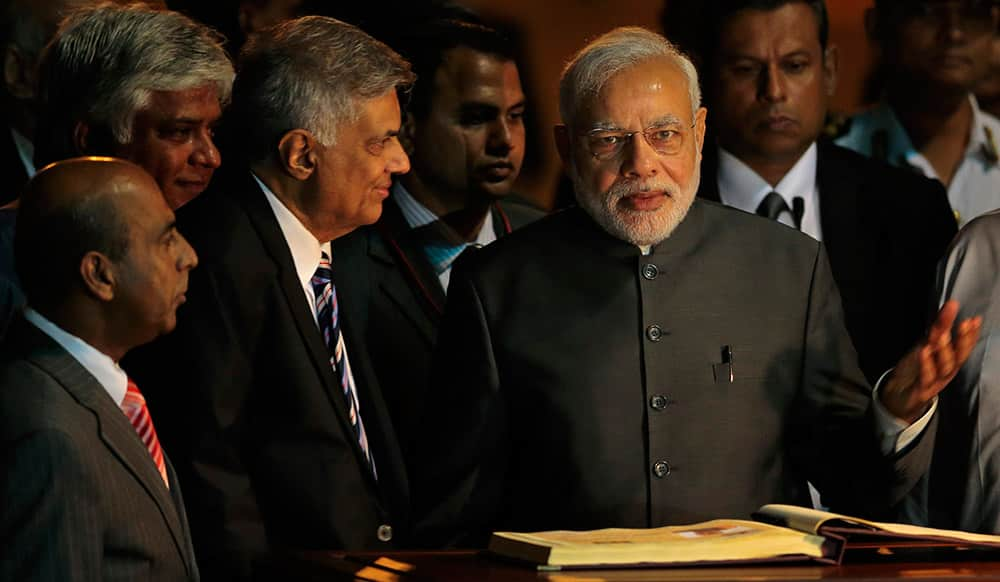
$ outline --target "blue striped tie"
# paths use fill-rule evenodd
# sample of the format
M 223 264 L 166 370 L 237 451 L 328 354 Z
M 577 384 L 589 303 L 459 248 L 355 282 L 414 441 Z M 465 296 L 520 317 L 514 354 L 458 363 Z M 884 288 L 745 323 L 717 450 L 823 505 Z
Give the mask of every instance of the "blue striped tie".
M 339 313 L 335 287 L 332 282 L 332 270 L 329 256 L 326 252 L 322 252 L 320 263 L 311 281 L 316 299 L 316 310 L 318 323 L 330 355 L 330 363 L 340 382 L 349 413 L 350 422 L 370 468 L 377 477 L 362 419 L 359 413 L 359 403 L 348 357 L 339 324 Z

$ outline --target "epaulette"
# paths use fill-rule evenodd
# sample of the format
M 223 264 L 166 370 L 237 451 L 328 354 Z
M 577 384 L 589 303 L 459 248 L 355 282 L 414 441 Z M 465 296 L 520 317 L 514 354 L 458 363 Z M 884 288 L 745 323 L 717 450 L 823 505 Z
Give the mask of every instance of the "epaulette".
M 984 125 L 983 129 L 985 136 L 985 141 L 981 147 L 981 152 L 988 162 L 995 165 L 1000 161 L 1000 156 L 994 134 L 990 127 Z

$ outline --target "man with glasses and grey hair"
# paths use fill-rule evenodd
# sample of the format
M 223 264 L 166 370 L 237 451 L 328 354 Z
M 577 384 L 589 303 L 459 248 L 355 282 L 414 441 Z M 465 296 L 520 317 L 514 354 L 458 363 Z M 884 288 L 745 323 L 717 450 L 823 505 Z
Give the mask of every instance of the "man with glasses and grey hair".
M 541 220 L 459 262 L 453 274 L 436 363 L 431 379 L 436 400 L 411 475 L 418 530 L 426 541 L 480 543 L 491 529 L 535 530 L 646 527 L 748 515 L 765 502 L 809 504 L 806 479 L 815 483 L 833 508 L 870 516 L 885 516 L 918 477 L 932 441 L 927 406 L 967 356 L 978 334 L 978 319 L 961 323 L 953 343 L 951 333 L 956 307 L 950 303 L 930 333 L 879 387 L 883 405 L 923 435 L 899 452 L 896 430 L 875 425 L 871 395 L 843 323 L 840 301 L 821 243 L 765 219 L 695 198 L 706 120 L 693 65 L 663 37 L 639 28 L 621 28 L 597 38 L 570 61 L 559 85 L 562 124 L 555 133 L 558 150 L 574 185 L 579 206 Z
M 206 579 L 249 578 L 253 557 L 274 547 L 286 550 L 391 548 L 408 520 L 408 488 L 399 448 L 363 345 L 365 258 L 354 259 L 330 253 L 330 241 L 377 220 L 394 175 L 408 171 L 410 163 L 398 140 L 401 121 L 397 91 L 413 82 L 409 64 L 393 51 L 356 28 L 333 19 L 313 16 L 285 22 L 251 37 L 242 51 L 231 111 L 243 157 L 211 191 L 178 212 L 179 228 L 201 254 L 201 273 L 192 278 L 175 336 L 139 352 L 125 367 L 145 385 L 165 446 L 170 448 L 189 499 L 193 538 Z

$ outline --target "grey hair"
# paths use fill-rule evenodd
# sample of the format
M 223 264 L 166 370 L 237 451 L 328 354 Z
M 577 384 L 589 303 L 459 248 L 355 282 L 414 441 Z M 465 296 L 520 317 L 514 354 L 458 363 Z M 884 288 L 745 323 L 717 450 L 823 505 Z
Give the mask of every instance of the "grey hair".
M 701 93 L 696 69 L 690 60 L 672 43 L 660 35 L 640 27 L 620 27 L 600 36 L 581 49 L 566 65 L 560 78 L 559 97 L 560 114 L 564 123 L 571 126 L 582 101 L 597 96 L 612 77 L 632 67 L 652 59 L 664 58 L 676 65 L 686 77 L 693 116 L 701 105 Z
M 222 37 L 211 29 L 177 12 L 155 9 L 139 3 L 124 6 L 102 3 L 72 12 L 64 21 L 43 54 L 41 69 L 41 96 L 43 115 L 64 116 L 64 110 L 73 111 L 75 119 L 64 120 L 70 123 L 82 120 L 108 129 L 116 142 L 126 144 L 131 142 L 135 113 L 148 105 L 153 91 L 180 91 L 215 84 L 221 105 L 229 101 L 234 75 L 233 66 L 222 46 Z
M 409 63 L 387 46 L 354 26 L 329 17 L 308 16 L 284 22 L 252 36 L 241 53 L 238 76 L 235 85 L 232 111 L 238 125 L 249 129 L 241 141 L 250 160 L 260 160 L 272 153 L 281 136 L 293 129 L 306 129 L 324 146 L 335 145 L 338 127 L 359 119 L 363 102 L 412 85 L 415 79 Z

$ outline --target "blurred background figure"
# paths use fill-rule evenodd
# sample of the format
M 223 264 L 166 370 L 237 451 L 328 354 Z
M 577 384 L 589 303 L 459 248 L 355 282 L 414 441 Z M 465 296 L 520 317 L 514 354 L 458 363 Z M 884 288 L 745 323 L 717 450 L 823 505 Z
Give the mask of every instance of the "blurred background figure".
M 1000 206 L 1000 121 L 980 109 L 973 91 L 990 71 L 999 10 L 993 0 L 876 0 L 875 6 L 866 13 L 866 30 L 879 49 L 881 64 L 878 73 L 885 88 L 878 106 L 853 118 L 846 134 L 836 142 L 861 153 L 939 180 L 946 186 L 951 206 L 960 225 L 983 213 Z
M 940 398 L 938 435 L 928 483 L 929 491 L 926 519 L 931 526 L 1000 535 L 1000 211 L 993 211 L 971 220 L 957 236 L 940 268 L 937 289 L 940 303 L 954 299 L 960 302 L 962 314 L 977 314 L 983 317 L 981 336 L 967 362 Z
M 421 413 L 430 399 L 425 386 L 453 263 L 466 248 L 486 245 L 542 215 L 540 211 L 509 199 L 525 155 L 525 98 L 510 41 L 492 28 L 451 19 L 422 23 L 396 42 L 399 49 L 412 63 L 418 80 L 408 96 L 401 139 L 411 160 L 411 170 L 394 181 L 390 198 L 385 201 L 381 218 L 374 226 L 364 227 L 334 244 L 334 254 L 343 257 L 346 252 L 368 260 L 372 274 L 369 292 L 367 346 L 404 452 L 421 428 Z
M 0 94 L 3 122 L 0 132 L 0 206 L 17 198 L 25 183 L 35 172 L 33 139 L 36 123 L 34 104 L 37 92 L 39 58 L 43 48 L 55 32 L 60 20 L 68 10 L 89 3 L 84 0 L 0 0 L 0 48 L 2 52 L 3 82 Z
M 1000 115 L 1000 35 L 995 35 L 992 44 L 991 65 L 986 77 L 977 84 L 974 91 L 978 103 L 981 110 L 987 112 L 995 117 Z

